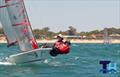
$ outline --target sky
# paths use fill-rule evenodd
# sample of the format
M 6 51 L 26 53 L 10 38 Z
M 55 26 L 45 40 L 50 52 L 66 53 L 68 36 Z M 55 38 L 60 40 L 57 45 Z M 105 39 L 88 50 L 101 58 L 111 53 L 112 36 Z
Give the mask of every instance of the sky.
M 69 29 L 68 27 L 71 26 L 75 27 L 77 30 L 77 32 L 85 31 L 89 31 L 96 30 L 96 29 L 100 30 L 107 27 L 109 28 L 111 27 L 120 28 L 120 0 L 24 0 L 25 2 L 25 4 L 28 14 L 33 29 L 40 29 L 44 27 L 49 27 L 51 31 L 57 32 L 61 31 L 65 31 Z

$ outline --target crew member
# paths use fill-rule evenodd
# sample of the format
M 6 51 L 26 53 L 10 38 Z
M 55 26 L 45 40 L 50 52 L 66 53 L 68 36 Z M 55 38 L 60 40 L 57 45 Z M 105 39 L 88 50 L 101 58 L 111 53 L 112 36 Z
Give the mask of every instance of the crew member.
M 69 53 L 70 49 L 70 41 L 66 41 L 64 42 L 62 37 L 61 36 L 57 36 L 58 40 L 59 41 L 55 42 L 54 46 L 53 44 L 53 48 L 50 52 L 50 55 L 53 56 L 57 56 L 59 54 L 65 54 Z
M 32 39 L 30 39 L 31 44 L 33 49 L 37 49 L 38 47 L 38 46 L 35 40 L 34 39 L 33 37 Z

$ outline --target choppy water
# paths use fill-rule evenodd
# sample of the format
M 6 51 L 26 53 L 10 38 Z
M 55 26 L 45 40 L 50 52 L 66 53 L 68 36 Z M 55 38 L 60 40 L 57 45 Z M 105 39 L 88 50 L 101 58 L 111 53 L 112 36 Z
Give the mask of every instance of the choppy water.
M 7 56 L 11 54 L 16 53 L 16 51 L 19 51 L 17 47 L 8 48 L 7 49 L 6 44 L 0 44 L 0 77 L 120 77 L 120 44 L 102 45 L 104 44 L 72 44 L 71 51 L 68 55 L 59 56 L 54 59 L 47 59 L 44 63 L 40 64 L 20 65 L 12 65 L 9 63 L 2 62 L 3 59 Z M 109 60 L 113 62 L 117 63 L 117 68 L 118 72 L 115 74 L 103 74 L 98 71 L 101 69 L 101 65 L 99 63 L 100 60 Z

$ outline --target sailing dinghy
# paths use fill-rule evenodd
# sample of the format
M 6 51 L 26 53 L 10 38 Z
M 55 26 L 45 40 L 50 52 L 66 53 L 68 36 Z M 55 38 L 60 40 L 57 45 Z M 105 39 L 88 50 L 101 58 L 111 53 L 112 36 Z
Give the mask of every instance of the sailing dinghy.
M 33 35 L 31 25 L 29 21 L 25 7 L 24 2 L 23 0 L 0 0 L 0 20 L 2 24 L 4 32 L 5 35 L 8 43 L 8 47 L 13 46 L 16 44 L 18 45 L 21 51 L 20 53 L 11 55 L 5 59 L 7 60 L 7 61 L 11 63 L 20 64 L 34 62 L 38 61 L 42 61 L 48 58 L 49 56 L 50 58 L 49 51 L 53 49 L 51 48 L 38 48 L 38 45 Z

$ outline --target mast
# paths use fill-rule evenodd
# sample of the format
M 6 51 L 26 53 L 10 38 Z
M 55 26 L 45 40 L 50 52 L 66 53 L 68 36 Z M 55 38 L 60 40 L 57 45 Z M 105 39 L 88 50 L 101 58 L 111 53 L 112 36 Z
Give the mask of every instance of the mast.
M 36 40 L 34 38 L 32 31 L 31 25 L 28 18 L 24 4 L 24 1 L 22 0 L 5 0 L 5 5 L 8 12 L 9 18 L 12 25 L 13 30 L 15 31 L 16 38 L 18 43 L 21 50 L 22 51 L 27 51 L 38 48 L 38 46 Z

